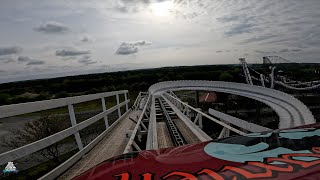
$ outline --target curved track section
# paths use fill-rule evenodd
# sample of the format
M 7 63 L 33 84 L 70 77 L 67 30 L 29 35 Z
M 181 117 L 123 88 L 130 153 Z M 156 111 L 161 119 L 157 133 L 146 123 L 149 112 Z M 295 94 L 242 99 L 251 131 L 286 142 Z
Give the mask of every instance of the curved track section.
M 202 81 L 172 81 L 162 82 L 152 85 L 149 89 L 149 93 L 156 96 L 161 94 L 167 91 L 184 90 L 202 90 L 222 92 L 243 96 L 260 101 L 270 106 L 278 114 L 280 122 L 279 123 L 279 128 L 288 128 L 296 126 L 315 123 L 315 119 L 309 109 L 300 101 L 292 96 L 282 92 L 272 89 L 256 86 L 244 84 L 216 81 Z

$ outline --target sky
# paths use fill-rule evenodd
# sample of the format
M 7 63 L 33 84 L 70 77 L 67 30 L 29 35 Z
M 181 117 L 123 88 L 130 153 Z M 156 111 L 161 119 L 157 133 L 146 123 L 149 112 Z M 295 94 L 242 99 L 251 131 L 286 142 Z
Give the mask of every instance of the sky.
M 239 58 L 246 58 L 248 63 L 262 63 L 262 56 L 280 56 L 294 62 L 319 62 L 320 46 L 320 0 L 170 0 L 43 0 L 0 0 L 0 83 L 30 79 L 47 78 L 61 76 L 126 70 L 170 66 L 184 66 L 214 64 L 237 64 Z

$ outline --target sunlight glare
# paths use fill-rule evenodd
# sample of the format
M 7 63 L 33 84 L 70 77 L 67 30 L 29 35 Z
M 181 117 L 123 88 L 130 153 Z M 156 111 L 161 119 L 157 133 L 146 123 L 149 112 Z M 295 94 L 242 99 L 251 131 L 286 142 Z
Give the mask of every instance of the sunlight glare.
M 168 16 L 170 15 L 170 11 L 172 7 L 173 9 L 173 3 L 170 1 L 162 1 L 164 2 L 160 2 L 152 3 L 150 6 L 152 13 L 157 16 Z

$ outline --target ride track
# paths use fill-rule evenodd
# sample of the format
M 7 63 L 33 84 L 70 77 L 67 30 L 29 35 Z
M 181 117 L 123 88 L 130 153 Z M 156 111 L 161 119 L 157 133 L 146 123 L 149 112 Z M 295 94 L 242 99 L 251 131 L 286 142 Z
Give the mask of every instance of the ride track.
M 257 100 L 264 103 L 268 105 L 278 114 L 279 118 L 279 128 L 288 128 L 296 126 L 303 124 L 311 124 L 315 123 L 315 119 L 310 111 L 302 102 L 290 95 L 276 90 L 262 87 L 258 86 L 236 83 L 216 81 L 197 81 L 189 80 L 185 81 L 172 81 L 162 82 L 152 85 L 149 89 L 149 93 L 157 97 L 167 91 L 188 90 L 199 90 L 214 91 L 228 93 L 242 96 Z

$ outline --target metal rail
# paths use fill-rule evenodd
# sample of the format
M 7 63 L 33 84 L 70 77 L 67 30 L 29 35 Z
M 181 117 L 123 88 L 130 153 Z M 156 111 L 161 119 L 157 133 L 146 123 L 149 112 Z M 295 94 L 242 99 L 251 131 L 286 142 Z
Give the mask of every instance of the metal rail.
M 161 98 L 158 98 L 159 102 L 165 118 L 166 119 L 165 123 L 166 122 L 170 135 L 176 147 L 177 146 L 181 146 L 186 144 L 185 140 L 183 138 L 177 128 L 175 124 L 172 120 L 166 109 L 166 108 L 163 103 Z

